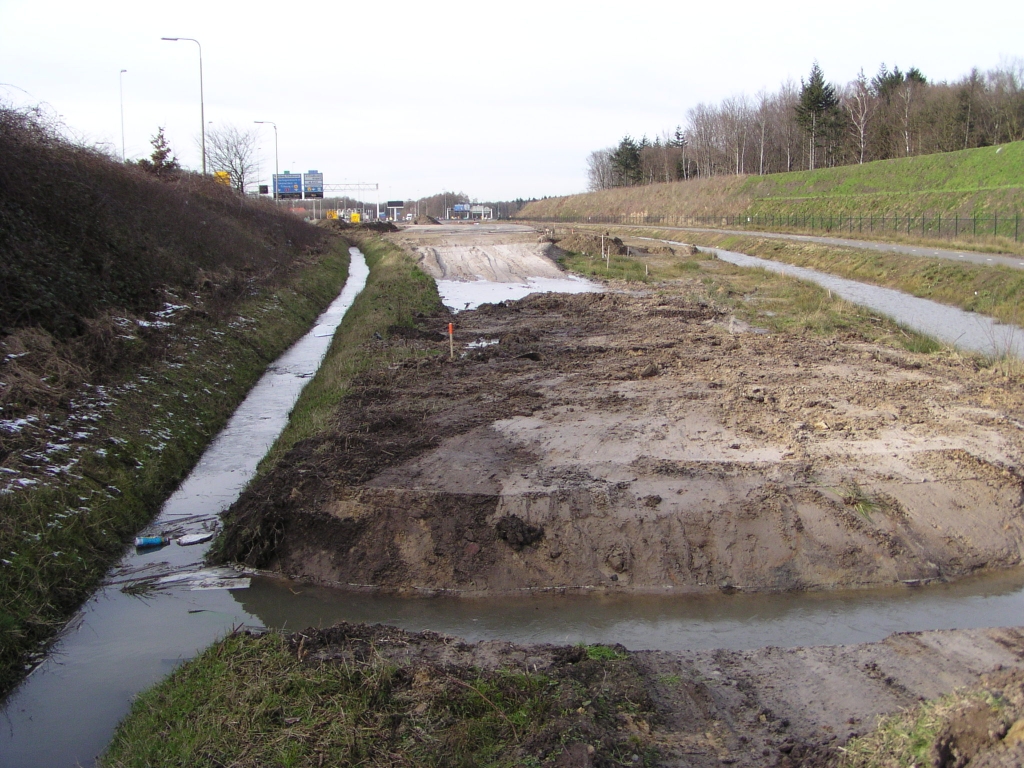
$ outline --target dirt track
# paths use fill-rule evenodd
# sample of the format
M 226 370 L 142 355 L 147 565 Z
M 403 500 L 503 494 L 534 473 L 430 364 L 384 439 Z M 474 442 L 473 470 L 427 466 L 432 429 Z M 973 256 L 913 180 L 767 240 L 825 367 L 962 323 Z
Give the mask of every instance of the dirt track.
M 285 463 L 245 495 L 237 508 L 239 526 L 257 535 L 233 550 L 241 560 L 300 577 L 398 591 L 489 593 L 525 590 L 586 589 L 696 592 L 721 589 L 785 590 L 915 583 L 1020 563 L 1024 536 L 1020 467 L 1024 400 L 1012 385 L 1000 385 L 968 364 L 917 356 L 859 342 L 761 334 L 692 296 L 703 296 L 699 282 L 679 281 L 654 287 L 614 286 L 606 294 L 546 295 L 457 315 L 457 361 L 438 354 L 398 369 L 373 371 L 359 382 L 331 433 L 299 445 Z M 461 253 L 496 252 L 490 234 L 431 233 L 422 241 L 447 264 Z M 376 342 L 442 350 L 445 318 L 424 319 L 421 333 L 404 333 Z

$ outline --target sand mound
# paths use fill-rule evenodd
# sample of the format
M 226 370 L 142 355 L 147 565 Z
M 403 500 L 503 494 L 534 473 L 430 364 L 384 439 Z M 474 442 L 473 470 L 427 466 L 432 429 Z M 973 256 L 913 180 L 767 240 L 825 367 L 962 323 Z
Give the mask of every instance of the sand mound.
M 553 246 L 549 243 L 482 243 L 466 245 L 442 244 L 416 247 L 420 267 L 435 279 L 467 281 L 485 280 L 502 283 L 523 283 L 529 278 L 561 278 L 565 275 L 552 258 Z
M 558 246 L 561 250 L 593 256 L 600 256 L 602 252 L 602 240 L 601 236 L 579 233 L 575 233 L 556 241 Z M 628 255 L 628 249 L 622 240 L 616 237 L 604 237 L 604 252 L 609 252 L 613 255 Z

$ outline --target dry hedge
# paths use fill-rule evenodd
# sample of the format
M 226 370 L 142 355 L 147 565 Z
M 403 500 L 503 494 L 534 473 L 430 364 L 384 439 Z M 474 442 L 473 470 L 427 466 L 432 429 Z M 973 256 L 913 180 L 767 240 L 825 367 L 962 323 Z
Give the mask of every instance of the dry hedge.
M 160 179 L 131 164 L 120 163 L 95 149 L 71 143 L 37 113 L 0 106 L 0 337 L 24 327 L 40 327 L 64 340 L 87 333 L 88 321 L 110 310 L 140 313 L 159 308 L 166 289 L 187 290 L 202 282 L 217 284 L 222 307 L 244 293 L 247 286 L 266 278 L 307 249 L 315 247 L 324 240 L 324 232 L 277 210 L 271 202 L 245 198 L 203 176 L 184 172 Z

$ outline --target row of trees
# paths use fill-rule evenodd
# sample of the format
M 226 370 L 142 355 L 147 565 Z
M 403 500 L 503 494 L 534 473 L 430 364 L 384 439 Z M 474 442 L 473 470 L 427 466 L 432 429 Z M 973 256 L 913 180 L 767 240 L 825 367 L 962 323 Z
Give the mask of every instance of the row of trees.
M 784 82 L 774 94 L 763 90 L 751 98 L 745 94 L 729 97 L 717 105 L 702 103 L 688 110 L 685 124 L 652 139 L 624 137 L 617 146 L 592 152 L 588 158 L 588 188 L 595 190 L 726 174 L 765 174 L 964 149 L 1024 139 L 1024 60 L 1015 60 L 985 73 L 975 69 L 955 82 L 931 83 L 917 67 L 904 71 L 882 65 L 871 79 L 862 72 L 847 85 L 830 84 L 816 61 L 806 80 Z

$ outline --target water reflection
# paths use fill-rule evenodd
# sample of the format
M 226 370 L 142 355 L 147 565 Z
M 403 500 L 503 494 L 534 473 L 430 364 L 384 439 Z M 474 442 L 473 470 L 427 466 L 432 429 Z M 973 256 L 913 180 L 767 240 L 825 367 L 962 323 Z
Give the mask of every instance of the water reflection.
M 504 639 L 515 642 L 586 643 L 621 643 L 631 649 L 679 650 L 716 648 L 749 649 L 770 645 L 785 647 L 877 641 L 894 632 L 934 629 L 968 628 L 1017 624 L 1024 620 L 1024 568 L 962 580 L 956 583 L 917 588 L 770 595 L 720 594 L 697 596 L 637 595 L 540 595 L 492 598 L 405 598 L 311 586 L 269 577 L 254 578 L 251 589 L 231 593 L 243 610 L 269 627 L 291 629 L 330 625 L 342 621 L 391 624 L 412 630 L 430 629 L 471 640 Z

